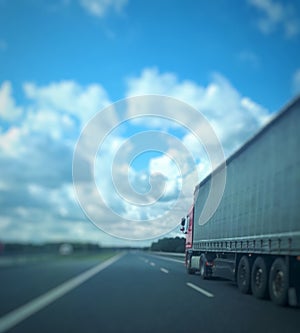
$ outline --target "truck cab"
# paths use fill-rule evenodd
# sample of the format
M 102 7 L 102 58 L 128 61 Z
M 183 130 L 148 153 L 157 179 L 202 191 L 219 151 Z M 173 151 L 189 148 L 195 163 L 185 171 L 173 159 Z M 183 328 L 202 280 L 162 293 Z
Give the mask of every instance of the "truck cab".
M 181 226 L 182 226 L 181 230 L 186 236 L 185 250 L 190 249 L 191 249 L 193 244 L 193 220 L 194 210 L 194 206 L 192 206 L 187 215 L 187 216 L 182 218 L 181 222 Z
M 193 205 L 186 216 L 182 218 L 181 223 L 181 228 L 180 230 L 186 235 L 185 252 L 185 264 L 187 271 L 189 274 L 193 274 L 198 270 L 197 267 L 197 263 L 195 266 L 195 259 L 193 256 L 193 234 L 194 212 L 194 205 Z

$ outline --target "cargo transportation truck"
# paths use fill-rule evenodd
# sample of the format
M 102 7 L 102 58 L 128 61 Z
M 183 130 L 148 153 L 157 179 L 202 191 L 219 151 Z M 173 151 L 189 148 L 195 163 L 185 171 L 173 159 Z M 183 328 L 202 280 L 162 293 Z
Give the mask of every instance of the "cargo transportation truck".
M 261 130 L 235 153 L 227 159 L 226 163 L 215 170 L 196 186 L 194 193 L 194 202 L 192 208 L 182 220 L 181 229 L 186 235 L 186 249 L 185 260 L 187 271 L 190 275 L 198 271 L 202 279 L 218 276 L 236 281 L 239 290 L 243 293 L 251 293 L 257 298 L 269 298 L 278 305 L 299 305 L 300 301 L 300 96 L 280 112 Z M 209 192 L 212 178 L 223 170 L 226 164 L 226 183 L 224 192 L 218 208 L 206 223 L 199 223 L 201 214 Z

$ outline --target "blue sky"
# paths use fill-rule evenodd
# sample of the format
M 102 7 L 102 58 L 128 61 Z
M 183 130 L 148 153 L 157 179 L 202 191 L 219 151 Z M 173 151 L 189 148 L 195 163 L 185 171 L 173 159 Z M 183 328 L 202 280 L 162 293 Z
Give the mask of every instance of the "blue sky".
M 258 130 L 274 114 L 300 92 L 300 2 L 290 0 L 216 0 L 208 1 L 150 0 L 70 0 L 42 1 L 0 0 L 0 240 L 44 241 L 49 240 L 89 240 L 106 244 L 128 244 L 126 241 L 110 236 L 94 227 L 85 217 L 75 198 L 72 182 L 72 155 L 81 131 L 92 116 L 104 108 L 126 97 L 147 94 L 171 96 L 191 105 L 205 115 L 215 130 L 227 156 Z M 175 127 L 156 120 L 152 122 L 126 124 L 112 135 L 104 149 L 108 165 L 112 160 L 114 151 L 132 134 L 147 129 L 162 129 L 182 141 L 194 156 L 200 179 L 209 169 L 204 157 L 200 157 L 201 148 L 193 136 Z M 163 153 L 153 152 L 140 155 L 130 167 L 132 186 L 141 192 L 148 188 L 146 178 L 159 172 L 163 174 L 169 191 L 166 197 L 177 196 L 182 180 L 167 173 L 177 166 Z M 126 205 L 119 208 L 131 217 L 153 213 L 138 210 L 130 213 Z M 135 238 L 147 238 L 141 228 Z M 157 211 L 161 213 L 165 207 L 162 202 Z M 102 220 L 111 218 L 101 214 Z M 111 188 L 103 186 L 109 194 Z M 168 235 L 177 235 L 175 230 Z

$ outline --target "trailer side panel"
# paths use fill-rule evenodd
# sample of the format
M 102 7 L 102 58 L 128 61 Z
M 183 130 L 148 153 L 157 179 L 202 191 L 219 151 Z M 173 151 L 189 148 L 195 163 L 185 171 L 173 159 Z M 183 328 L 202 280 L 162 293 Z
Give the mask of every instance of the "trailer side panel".
M 300 99 L 298 99 L 271 122 L 259 133 L 227 161 L 227 180 L 224 194 L 221 202 L 215 214 L 205 225 L 199 225 L 198 221 L 209 191 L 211 179 L 209 177 L 199 185 L 195 198 L 194 249 L 202 251 L 250 252 L 262 253 L 299 255 L 300 253 L 300 153 Z

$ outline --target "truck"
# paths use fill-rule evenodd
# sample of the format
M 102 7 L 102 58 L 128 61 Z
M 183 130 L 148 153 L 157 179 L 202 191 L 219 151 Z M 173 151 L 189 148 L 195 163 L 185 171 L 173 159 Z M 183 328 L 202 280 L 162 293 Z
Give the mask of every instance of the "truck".
M 181 229 L 186 235 L 185 262 L 187 273 L 191 274 L 198 273 L 202 279 L 208 279 L 215 276 L 235 281 L 240 291 L 245 294 L 252 293 L 257 299 L 270 298 L 275 304 L 282 305 L 299 306 L 300 300 L 300 95 L 284 108 L 270 121 L 222 164 L 204 179 L 195 187 L 192 207 L 181 221 Z M 226 183 L 223 195 L 216 210 L 206 223 L 199 223 L 201 214 L 207 198 L 213 177 L 217 177 L 219 172 L 223 172 L 226 167 Z

